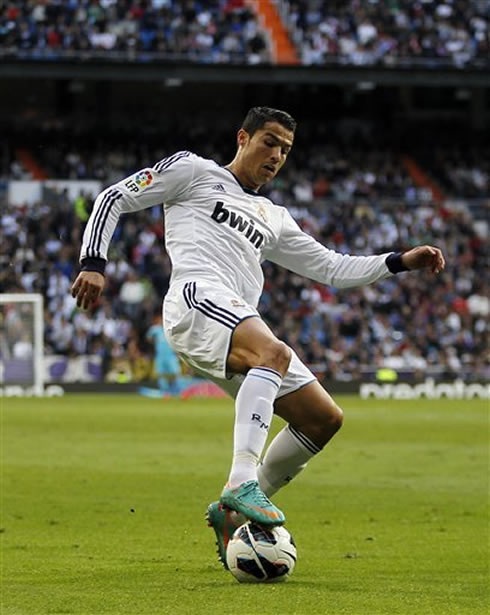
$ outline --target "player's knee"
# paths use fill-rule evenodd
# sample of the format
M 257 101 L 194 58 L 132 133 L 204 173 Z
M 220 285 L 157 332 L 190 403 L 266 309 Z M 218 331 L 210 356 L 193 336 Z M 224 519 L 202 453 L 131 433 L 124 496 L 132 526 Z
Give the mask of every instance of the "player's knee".
M 310 422 L 307 430 L 310 436 L 315 443 L 320 446 L 324 446 L 339 430 L 343 423 L 343 413 L 340 407 L 335 404 L 333 405 L 329 405 L 325 412 L 319 413 L 314 421 Z
M 343 423 L 343 419 L 344 415 L 342 410 L 336 403 L 330 410 L 327 417 L 326 421 L 326 425 L 328 429 L 329 433 L 333 434 L 337 432 L 342 427 Z
M 292 357 L 291 349 L 283 342 L 277 340 L 271 342 L 261 350 L 260 357 L 260 365 L 274 369 L 284 375 L 286 374 Z

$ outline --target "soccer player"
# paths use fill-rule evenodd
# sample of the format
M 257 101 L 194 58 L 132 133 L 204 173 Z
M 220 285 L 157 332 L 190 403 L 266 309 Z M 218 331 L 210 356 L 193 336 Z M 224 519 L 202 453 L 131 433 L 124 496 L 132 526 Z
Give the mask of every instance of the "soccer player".
M 157 376 L 159 387 L 161 392 L 175 394 L 179 391 L 177 379 L 180 372 L 180 368 L 178 359 L 174 351 L 167 341 L 164 331 L 161 314 L 155 318 L 155 321 L 145 334 L 147 339 L 153 341 L 155 354 L 154 367 Z
M 445 267 L 444 257 L 439 249 L 425 244 L 402 253 L 391 252 L 372 256 L 350 256 L 329 249 L 301 230 L 287 210 L 259 194 L 260 187 L 274 178 L 285 162 L 293 144 L 296 122 L 288 113 L 266 107 L 251 108 L 237 134 L 237 150 L 234 159 L 224 167 L 186 151 L 178 152 L 104 190 L 97 198 L 83 237 L 80 272 L 71 289 L 79 307 L 90 308 L 104 289 L 104 271 L 109 243 L 120 215 L 163 203 L 166 246 L 173 265 L 170 287 L 163 304 L 165 335 L 178 356 L 198 373 L 217 383 L 235 399 L 234 451 L 229 477 L 219 500 L 208 507 L 208 519 L 217 536 L 220 559 L 225 562 L 226 541 L 243 516 L 265 526 L 282 525 L 286 516 L 268 499 L 279 489 L 290 482 L 339 430 L 343 412 L 292 349 L 279 340 L 256 312 L 264 281 L 260 263 L 266 259 L 313 280 L 341 288 L 365 285 L 407 270 L 428 268 L 435 275 Z M 274 411 L 288 423 L 272 441 L 260 462 Z

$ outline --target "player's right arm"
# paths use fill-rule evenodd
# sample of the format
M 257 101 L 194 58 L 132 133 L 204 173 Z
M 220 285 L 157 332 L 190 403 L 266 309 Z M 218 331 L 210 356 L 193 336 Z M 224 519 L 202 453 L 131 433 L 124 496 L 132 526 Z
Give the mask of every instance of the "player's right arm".
M 93 306 L 102 293 L 105 283 L 104 274 L 110 242 L 121 214 L 137 211 L 177 199 L 185 193 L 193 179 L 196 156 L 188 151 L 182 151 L 164 159 L 151 168 L 146 168 L 109 187 L 99 194 L 95 202 L 84 233 L 80 257 L 81 270 L 72 287 L 72 295 L 77 301 L 77 306 L 87 309 Z

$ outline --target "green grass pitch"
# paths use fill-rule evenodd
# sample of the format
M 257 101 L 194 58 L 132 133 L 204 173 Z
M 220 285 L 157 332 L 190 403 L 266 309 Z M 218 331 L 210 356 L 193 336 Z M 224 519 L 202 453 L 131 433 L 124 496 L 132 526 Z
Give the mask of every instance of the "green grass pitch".
M 213 532 L 205 526 L 204 513 L 208 502 L 216 498 L 227 476 L 231 452 L 233 414 L 230 400 L 157 401 L 135 396 L 73 395 L 55 399 L 1 399 L 2 411 L 2 588 L 1 615 L 73 614 L 176 615 L 227 613 L 239 615 L 308 614 L 351 615 L 460 615 L 488 613 L 488 403 L 483 401 L 362 401 L 355 397 L 338 397 L 347 418 L 343 429 L 321 455 L 274 499 L 288 514 L 288 527 L 298 544 L 298 565 L 288 584 L 241 586 L 216 563 Z M 275 418 L 275 431 L 282 423 Z

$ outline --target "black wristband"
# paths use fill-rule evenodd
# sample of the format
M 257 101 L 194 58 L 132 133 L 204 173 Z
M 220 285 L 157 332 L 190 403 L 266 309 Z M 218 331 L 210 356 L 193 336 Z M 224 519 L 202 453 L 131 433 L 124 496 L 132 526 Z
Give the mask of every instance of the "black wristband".
M 398 252 L 394 252 L 387 256 L 385 262 L 390 272 L 394 274 L 405 271 L 410 270 L 402 263 L 402 253 Z
M 105 259 L 96 257 L 87 257 L 81 260 L 81 271 L 92 271 L 97 272 L 105 276 L 105 269 L 107 262 Z

